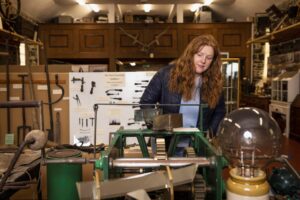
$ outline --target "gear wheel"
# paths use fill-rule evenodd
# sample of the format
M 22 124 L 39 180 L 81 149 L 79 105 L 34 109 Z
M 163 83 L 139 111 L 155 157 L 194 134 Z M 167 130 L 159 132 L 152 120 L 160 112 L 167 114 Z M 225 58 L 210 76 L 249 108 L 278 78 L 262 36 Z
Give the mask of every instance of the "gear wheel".
M 193 184 L 194 192 L 194 198 L 192 199 L 197 200 L 205 200 L 206 192 L 206 184 L 204 179 L 202 175 L 200 174 L 196 174 Z
M 206 192 L 206 184 L 204 179 L 202 175 L 197 173 L 196 174 L 193 183 L 192 187 L 193 189 L 193 199 L 196 200 L 205 200 Z M 195 151 L 193 147 L 186 147 L 185 150 L 185 156 L 189 158 L 195 158 L 196 156 L 196 155 Z
M 196 156 L 196 155 L 195 151 L 193 147 L 185 147 L 184 153 L 186 157 L 191 158 L 195 158 Z
M 165 139 L 163 138 L 156 138 L 156 145 L 157 147 L 156 156 L 155 156 L 157 160 L 166 160 L 167 158 L 166 150 Z

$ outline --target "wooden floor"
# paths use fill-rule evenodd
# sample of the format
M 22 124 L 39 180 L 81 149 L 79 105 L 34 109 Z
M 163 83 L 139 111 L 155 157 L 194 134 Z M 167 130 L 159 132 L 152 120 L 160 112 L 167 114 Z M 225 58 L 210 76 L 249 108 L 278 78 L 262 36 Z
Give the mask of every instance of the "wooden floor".
M 300 172 L 300 141 L 298 140 L 292 139 L 288 139 L 285 137 L 283 137 L 282 142 L 281 153 L 287 156 L 288 160 L 296 170 L 299 174 Z

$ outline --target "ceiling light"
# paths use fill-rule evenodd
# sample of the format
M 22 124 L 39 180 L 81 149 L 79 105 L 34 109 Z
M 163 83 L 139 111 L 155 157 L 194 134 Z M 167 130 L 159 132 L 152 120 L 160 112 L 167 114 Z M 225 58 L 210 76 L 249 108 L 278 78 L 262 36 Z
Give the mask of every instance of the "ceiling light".
M 136 66 L 136 62 L 130 62 L 130 64 L 129 62 L 130 66 Z
M 194 12 L 199 9 L 202 5 L 203 4 L 197 3 L 196 4 L 192 4 L 190 9 L 192 13 L 193 12 Z
M 204 5 L 209 5 L 215 0 L 204 0 Z
M 80 5 L 85 5 L 85 0 L 76 0 L 76 2 Z
M 150 5 L 152 4 L 144 4 L 144 12 L 148 13 L 149 12 L 150 12 L 152 6 Z
M 91 9 L 95 12 L 98 13 L 100 10 L 100 8 L 98 4 L 88 4 L 90 8 Z

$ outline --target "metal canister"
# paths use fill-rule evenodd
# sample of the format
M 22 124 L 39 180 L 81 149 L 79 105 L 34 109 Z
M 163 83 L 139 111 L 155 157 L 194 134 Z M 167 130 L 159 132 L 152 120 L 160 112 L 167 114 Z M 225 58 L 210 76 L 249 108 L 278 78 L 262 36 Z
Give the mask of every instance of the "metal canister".
M 82 181 L 82 164 L 66 163 L 48 163 L 47 166 L 47 196 L 48 200 L 79 200 L 78 193 L 76 187 L 76 182 Z M 81 152 L 77 150 L 69 149 L 63 149 L 61 150 L 56 150 L 52 151 L 47 154 L 47 159 L 61 159 L 77 157 L 81 157 Z

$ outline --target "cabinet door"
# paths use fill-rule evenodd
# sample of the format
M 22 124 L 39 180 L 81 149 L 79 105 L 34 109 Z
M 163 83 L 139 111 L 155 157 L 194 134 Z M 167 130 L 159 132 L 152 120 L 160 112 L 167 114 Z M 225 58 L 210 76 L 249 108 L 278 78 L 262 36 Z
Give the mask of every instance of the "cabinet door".
M 48 58 L 72 58 L 74 57 L 74 53 L 76 53 L 76 47 L 74 42 L 74 30 L 72 29 L 58 29 L 54 27 L 52 28 L 49 27 L 41 31 L 41 37 L 47 50 L 47 54 Z
M 218 26 L 218 39 L 221 51 L 226 52 L 230 52 L 230 57 L 247 57 L 248 53 L 250 53 L 249 49 L 245 46 L 247 41 L 251 36 L 251 28 L 250 24 L 244 23 L 243 24 L 239 23 L 237 24 L 231 23 L 229 24 L 223 24 Z
M 118 27 L 115 31 L 115 52 L 117 58 L 146 58 L 150 57 L 159 58 L 168 58 L 177 57 L 178 49 L 178 45 L 177 32 L 176 28 L 165 26 L 142 26 L 135 25 L 137 26 L 128 26 Z
M 130 28 L 122 27 L 122 31 L 121 29 L 115 29 L 115 51 L 116 57 L 120 58 L 135 57 L 141 57 L 145 55 L 142 51 L 142 45 L 144 42 L 144 37 L 143 30 L 138 28 Z
M 110 41 L 108 37 L 109 33 L 109 29 L 79 29 L 79 51 L 80 57 L 92 58 L 107 57 L 109 56 L 109 43 Z
M 215 33 L 215 32 L 212 26 L 205 24 L 202 25 L 196 24 L 192 25 L 186 25 L 183 27 L 182 34 L 182 41 L 183 49 L 187 48 L 186 47 L 192 39 L 200 35 L 205 34 L 209 34 L 213 35 L 217 40 Z
M 165 29 L 161 28 L 154 29 L 150 31 L 145 30 L 145 34 L 146 36 L 145 40 L 146 44 L 151 45 L 150 48 L 151 52 L 153 53 L 155 58 L 176 57 L 177 57 L 178 47 L 177 30 L 171 28 L 167 29 L 167 26 Z

